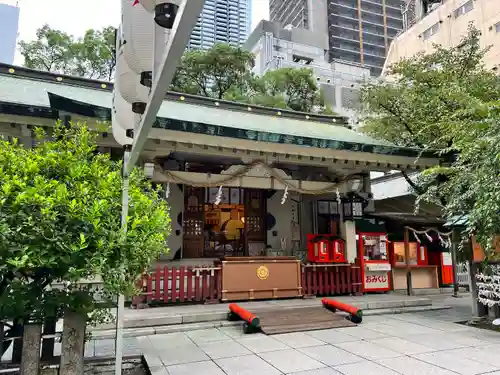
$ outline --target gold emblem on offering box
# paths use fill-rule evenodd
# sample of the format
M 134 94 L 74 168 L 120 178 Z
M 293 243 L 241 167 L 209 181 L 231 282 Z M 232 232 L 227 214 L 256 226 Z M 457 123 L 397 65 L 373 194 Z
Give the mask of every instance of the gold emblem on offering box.
M 267 267 L 265 266 L 259 266 L 257 270 L 257 277 L 261 280 L 266 280 L 269 276 L 269 271 Z

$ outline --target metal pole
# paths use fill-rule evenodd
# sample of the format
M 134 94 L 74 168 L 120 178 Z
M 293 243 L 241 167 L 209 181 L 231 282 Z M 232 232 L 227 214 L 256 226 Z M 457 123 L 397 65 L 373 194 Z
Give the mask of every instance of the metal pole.
M 123 338 L 125 299 L 124 295 L 119 295 L 117 303 L 116 330 L 115 341 L 115 375 L 122 375 L 123 346 Z M 129 204 L 129 176 L 126 167 L 129 161 L 131 147 L 127 144 L 124 149 L 123 165 L 122 169 L 123 173 L 122 178 L 122 202 L 121 223 L 121 227 L 125 235 L 127 231 L 127 220 Z
M 453 297 L 458 298 L 459 296 L 458 272 L 457 267 L 457 239 L 456 232 L 457 231 L 453 230 L 451 236 L 451 240 L 452 244 L 451 249 L 452 267 L 453 273 Z

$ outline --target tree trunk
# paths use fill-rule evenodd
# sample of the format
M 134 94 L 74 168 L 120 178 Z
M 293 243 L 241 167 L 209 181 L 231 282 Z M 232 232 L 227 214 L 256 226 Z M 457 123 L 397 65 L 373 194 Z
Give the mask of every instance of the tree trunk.
M 470 287 L 471 297 L 472 309 L 472 313 L 473 317 L 478 318 L 485 316 L 487 313 L 487 308 L 478 301 L 478 291 L 476 277 L 477 270 L 477 266 L 474 262 L 469 260 L 469 269 Z
M 60 368 L 59 375 L 83 375 L 84 371 L 84 355 L 85 333 L 87 318 L 84 314 L 80 314 L 70 310 L 66 310 L 64 314 L 63 334 L 62 343 Z
M 23 339 L 22 356 L 20 372 L 20 375 L 38 375 L 40 366 L 40 354 L 41 340 L 42 326 L 38 324 L 25 324 L 24 327 Z

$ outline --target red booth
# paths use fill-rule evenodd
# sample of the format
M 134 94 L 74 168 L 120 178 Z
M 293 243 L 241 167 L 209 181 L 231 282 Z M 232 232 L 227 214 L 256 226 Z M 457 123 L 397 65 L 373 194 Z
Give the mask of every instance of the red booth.
M 385 292 L 389 291 L 391 287 L 390 283 L 391 277 L 391 265 L 389 260 L 387 244 L 387 233 L 366 233 L 358 232 L 358 250 L 363 282 L 364 291 L 369 292 Z
M 308 261 L 312 263 L 346 263 L 345 250 L 345 244 L 344 240 L 334 235 L 324 234 L 308 234 Z

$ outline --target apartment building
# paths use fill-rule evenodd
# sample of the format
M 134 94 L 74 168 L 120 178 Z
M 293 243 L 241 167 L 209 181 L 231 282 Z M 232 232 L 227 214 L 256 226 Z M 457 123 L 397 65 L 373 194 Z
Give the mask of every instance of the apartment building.
M 0 4 L 0 63 L 13 64 L 15 56 L 19 22 L 20 11 L 18 6 L 13 6 L 5 4 Z
M 251 29 L 251 0 L 206 0 L 202 11 L 194 28 L 188 45 L 188 49 L 208 49 L 216 43 L 228 43 L 234 46 L 239 46 L 244 43 Z
M 483 47 L 492 46 L 484 59 L 486 67 L 498 71 L 500 67 L 500 0 L 444 0 L 433 3 L 426 12 L 422 12 L 420 17 L 416 14 L 417 18 L 407 30 L 396 38 L 391 44 L 384 68 L 384 75 L 390 65 L 404 58 L 410 57 L 420 52 L 431 53 L 436 43 L 446 47 L 457 46 L 467 32 L 469 24 L 473 23 L 481 32 L 481 43 Z M 417 9 L 423 9 L 421 4 L 412 4 L 416 1 L 423 2 L 423 0 L 411 0 L 410 5 Z
M 372 76 L 379 76 L 382 70 L 389 47 L 392 41 L 403 28 L 402 10 L 404 3 L 400 0 L 270 0 L 270 20 L 278 22 L 283 26 L 291 25 L 304 28 L 327 35 L 329 47 L 329 59 L 358 63 L 365 67 L 369 68 Z
M 370 70 L 359 63 L 333 60 L 329 58 L 328 42 L 320 33 L 305 29 L 288 26 L 284 28 L 278 23 L 262 20 L 249 36 L 243 47 L 255 54 L 256 59 L 253 71 L 258 75 L 262 75 L 269 71 L 285 67 L 300 68 L 310 68 L 316 77 L 317 83 L 324 94 L 325 101 L 338 114 L 349 117 L 352 124 L 356 125 L 357 117 L 356 111 L 359 107 L 359 85 L 370 76 Z

